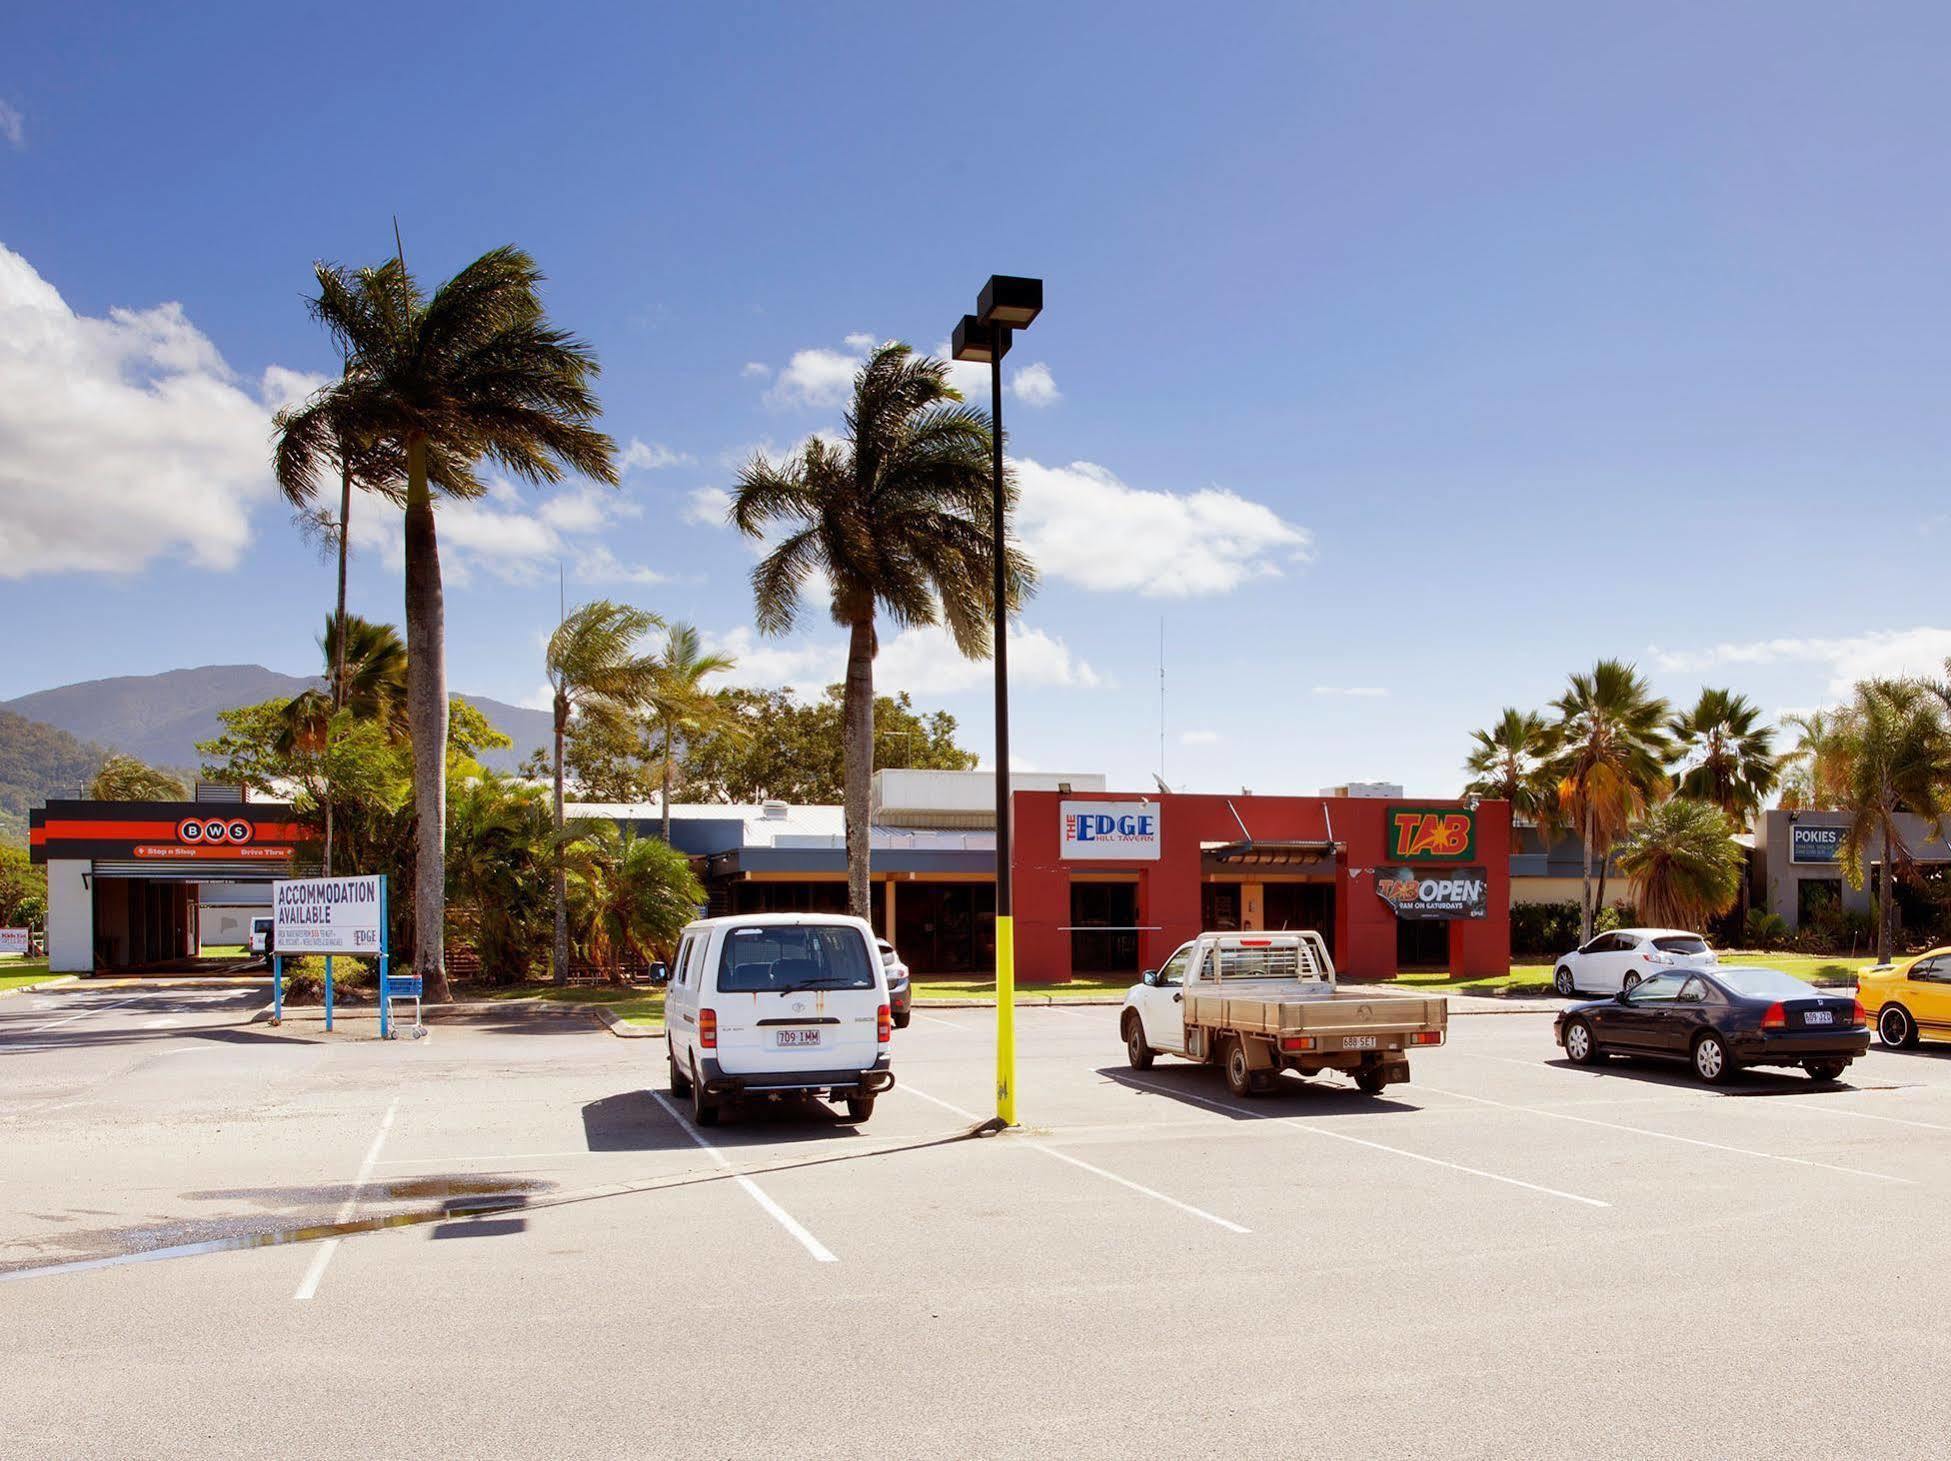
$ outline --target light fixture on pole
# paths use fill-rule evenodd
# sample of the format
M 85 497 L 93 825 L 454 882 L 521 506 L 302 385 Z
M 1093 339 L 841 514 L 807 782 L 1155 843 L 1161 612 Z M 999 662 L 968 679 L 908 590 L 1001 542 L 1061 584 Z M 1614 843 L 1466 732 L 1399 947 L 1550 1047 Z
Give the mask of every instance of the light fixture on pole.
M 997 990 L 997 1047 L 996 1116 L 1004 1126 L 1015 1125 L 1014 964 L 1011 882 L 1011 810 L 1009 760 L 1007 660 L 1007 540 L 1001 366 L 1015 330 L 1028 327 L 1042 310 L 1042 280 L 1015 276 L 992 276 L 980 291 L 976 314 L 963 316 L 952 331 L 951 348 L 953 359 L 991 365 L 992 471 L 993 644 L 995 712 L 996 879 L 995 931 Z

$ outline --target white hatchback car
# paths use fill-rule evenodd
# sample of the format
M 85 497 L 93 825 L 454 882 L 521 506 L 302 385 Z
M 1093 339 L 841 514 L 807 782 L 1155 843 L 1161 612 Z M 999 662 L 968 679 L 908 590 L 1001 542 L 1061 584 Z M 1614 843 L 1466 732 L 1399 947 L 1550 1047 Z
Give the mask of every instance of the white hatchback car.
M 1553 982 L 1558 993 L 1569 998 L 1581 994 L 1611 994 L 1629 990 L 1653 973 L 1677 969 L 1706 969 L 1715 967 L 1718 957 L 1701 935 L 1684 930 L 1651 928 L 1630 928 L 1599 934 L 1578 949 L 1558 959 Z
M 878 1094 L 894 1086 L 890 1050 L 892 1018 L 886 973 L 870 925 L 854 917 L 818 914 L 759 914 L 697 920 L 684 929 L 666 992 L 667 1051 L 672 1095 L 689 1098 L 698 1125 L 714 1125 L 726 1101 L 813 1095 L 844 1101 L 849 1118 L 858 1124 L 870 1118 Z

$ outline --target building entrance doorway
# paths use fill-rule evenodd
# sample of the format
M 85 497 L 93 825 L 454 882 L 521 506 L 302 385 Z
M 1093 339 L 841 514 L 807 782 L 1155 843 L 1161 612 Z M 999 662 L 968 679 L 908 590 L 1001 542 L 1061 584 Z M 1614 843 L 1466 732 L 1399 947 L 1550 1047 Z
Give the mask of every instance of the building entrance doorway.
M 958 974 L 994 971 L 995 884 L 902 882 L 897 885 L 895 901 L 895 929 L 891 939 L 904 962 L 915 974 Z
M 95 967 L 101 969 L 138 969 L 197 958 L 199 950 L 196 884 L 185 881 L 99 876 L 94 877 L 93 926 Z
M 1331 951 L 1335 946 L 1335 885 L 1328 881 L 1314 882 L 1268 882 L 1264 888 L 1264 916 L 1261 927 L 1268 931 L 1289 931 L 1316 930 Z
M 1453 924 L 1445 920 L 1397 918 L 1397 971 L 1428 971 L 1447 970 L 1450 966 L 1450 932 Z
M 1074 973 L 1136 973 L 1139 967 L 1138 890 L 1136 882 L 1073 882 L 1071 886 L 1071 965 Z

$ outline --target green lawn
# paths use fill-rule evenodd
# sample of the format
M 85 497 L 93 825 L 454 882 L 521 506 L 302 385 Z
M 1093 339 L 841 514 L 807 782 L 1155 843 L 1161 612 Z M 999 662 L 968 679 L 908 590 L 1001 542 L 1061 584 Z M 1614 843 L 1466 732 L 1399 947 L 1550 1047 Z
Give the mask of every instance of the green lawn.
M 246 945 L 202 945 L 198 956 L 207 958 L 228 957 L 245 957 L 250 953 Z
M 0 991 L 38 982 L 51 978 L 45 958 L 31 960 L 15 957 L 8 957 L 0 961 Z
M 1019 981 L 1016 988 L 1018 1003 L 1050 996 L 1071 997 L 1122 995 L 1138 981 L 1130 974 L 1080 976 L 1064 983 L 1031 983 Z M 946 998 L 995 1002 L 996 986 L 993 978 L 942 978 L 917 976 L 911 982 L 916 999 Z
M 525 984 L 458 989 L 455 994 L 458 999 L 483 999 L 493 1001 L 528 999 L 579 1005 L 600 1004 L 612 1008 L 630 1023 L 662 1027 L 664 1007 L 664 991 L 609 986 L 585 986 L 559 987 L 552 984 Z

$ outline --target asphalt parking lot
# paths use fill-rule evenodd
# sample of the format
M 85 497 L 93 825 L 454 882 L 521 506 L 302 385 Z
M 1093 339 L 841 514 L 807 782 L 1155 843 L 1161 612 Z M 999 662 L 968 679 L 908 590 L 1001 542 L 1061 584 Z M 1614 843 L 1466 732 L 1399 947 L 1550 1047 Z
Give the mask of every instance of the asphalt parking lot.
M 1429 1456 L 1939 1456 L 1951 1421 L 1950 1267 L 1938 1260 L 1951 1188 L 1951 1049 L 1872 1053 L 1831 1089 L 1792 1074 L 1747 1073 L 1723 1093 L 1695 1086 L 1680 1069 L 1614 1063 L 1596 1074 L 1561 1064 L 1544 1013 L 1457 1017 L 1448 1047 L 1415 1056 L 1415 1081 L 1372 1100 L 1328 1075 L 1254 1102 L 1229 1099 L 1217 1073 L 1164 1060 L 1142 1076 L 1125 1070 L 1112 1008 L 1024 1009 L 1018 1134 L 967 1137 L 990 1103 L 991 1014 L 923 1011 L 895 1046 L 900 1086 L 859 1129 L 823 1109 L 768 1110 L 702 1134 L 664 1096 L 662 1042 L 618 1040 L 584 1018 L 522 1009 L 438 1019 L 428 1041 L 379 1044 L 370 1014 L 352 1014 L 329 1040 L 314 1020 L 262 1023 L 263 990 L 74 988 L 0 999 L 0 1340 L 0 1448 L 9 1454 L 548 1455 L 1065 1455 L 1258 1451 Z

